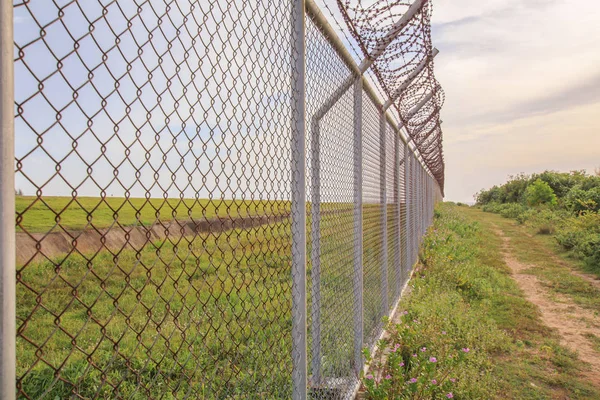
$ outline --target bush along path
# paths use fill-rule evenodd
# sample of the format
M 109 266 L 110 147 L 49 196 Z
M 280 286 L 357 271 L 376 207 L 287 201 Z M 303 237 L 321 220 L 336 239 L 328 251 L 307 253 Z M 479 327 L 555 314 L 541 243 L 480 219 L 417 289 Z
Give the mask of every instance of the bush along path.
M 588 175 L 583 171 L 573 171 L 569 173 L 546 171 L 540 174 L 511 176 L 505 184 L 480 191 L 476 196 L 478 206 L 482 206 L 484 211 L 500 214 L 504 217 L 514 219 L 521 225 L 525 226 L 537 234 L 544 234 L 551 238 L 554 246 L 558 248 L 563 257 L 578 260 L 584 270 L 600 279 L 600 170 L 594 175 Z
M 502 227 L 487 218 L 497 216 L 450 204 L 440 204 L 436 210 L 436 218 L 421 248 L 420 260 L 410 285 L 410 293 L 403 298 L 395 319 L 389 322 L 387 338 L 378 343 L 378 351 L 373 355 L 364 350 L 370 370 L 362 377 L 361 397 L 371 399 L 590 399 L 600 399 L 600 391 L 589 364 L 578 353 L 582 349 L 575 349 L 545 317 L 546 310 L 535 305 L 515 280 L 516 273 L 524 273 L 524 269 L 514 272 L 507 263 L 519 257 L 507 255 L 514 243 L 508 234 L 499 235 Z M 595 343 L 592 329 L 586 332 L 589 343 Z M 591 311 L 590 303 L 578 308 Z M 600 339 L 596 345 L 600 351 Z

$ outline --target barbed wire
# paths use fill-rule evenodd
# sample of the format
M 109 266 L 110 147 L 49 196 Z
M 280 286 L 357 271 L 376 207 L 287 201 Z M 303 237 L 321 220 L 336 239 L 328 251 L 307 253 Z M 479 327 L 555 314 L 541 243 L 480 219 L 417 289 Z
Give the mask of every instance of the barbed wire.
M 434 65 L 432 56 L 431 26 L 432 0 L 425 0 L 417 12 L 398 32 L 394 32 L 394 38 L 381 54 L 374 59 L 372 69 L 387 97 L 393 99 L 393 104 L 425 163 L 443 189 L 444 175 L 444 166 L 441 142 L 438 138 L 442 136 L 441 124 L 439 113 L 444 101 L 444 94 L 434 75 Z M 338 7 L 347 25 L 347 29 L 359 45 L 364 57 L 370 57 L 377 52 L 378 47 L 387 35 L 395 29 L 398 22 L 409 10 L 413 2 L 404 1 L 382 0 L 365 1 L 361 0 L 337 0 Z M 396 97 L 397 91 L 415 71 L 422 62 L 426 61 L 430 59 L 426 68 Z M 413 110 L 428 97 L 431 98 L 417 110 Z

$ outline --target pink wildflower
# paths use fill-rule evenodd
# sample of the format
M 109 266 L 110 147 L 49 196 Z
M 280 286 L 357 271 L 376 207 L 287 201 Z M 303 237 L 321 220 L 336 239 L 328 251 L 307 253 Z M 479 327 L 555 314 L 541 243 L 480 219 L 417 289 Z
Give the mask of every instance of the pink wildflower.
M 434 385 L 436 385 L 437 384 L 437 380 L 434 379 L 430 382 Z
M 453 396 L 452 392 L 449 393 L 445 396 L 449 399 L 453 398 Z
M 402 362 L 398 365 L 401 367 L 404 367 L 405 366 L 404 362 Z
M 450 381 L 454 383 L 455 381 L 456 383 L 456 379 L 454 378 L 450 378 Z
M 446 335 L 448 333 L 446 331 L 442 331 L 442 335 Z
M 392 379 L 392 376 L 388 374 L 389 375 L 386 375 L 385 379 L 389 379 L 387 380 Z
M 430 357 L 429 361 L 432 363 L 436 363 L 437 361 L 436 357 Z
M 373 375 L 371 374 L 367 374 L 365 378 L 369 380 L 372 380 L 373 379 Z
M 410 381 L 410 383 L 416 383 L 417 381 L 417 379 L 415 378 L 411 378 Z
M 462 351 L 466 353 L 469 353 L 470 351 L 470 349 L 468 348 L 463 348 Z
M 428 348 L 425 347 L 421 348 L 421 352 L 425 352 L 427 349 Z

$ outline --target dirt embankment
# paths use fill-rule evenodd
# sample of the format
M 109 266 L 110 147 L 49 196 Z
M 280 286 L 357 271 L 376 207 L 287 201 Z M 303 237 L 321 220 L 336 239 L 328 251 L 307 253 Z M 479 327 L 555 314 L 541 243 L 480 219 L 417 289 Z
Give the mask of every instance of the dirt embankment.
M 116 252 L 123 249 L 138 250 L 144 247 L 147 243 L 163 240 L 167 238 L 174 239 L 193 236 L 200 233 L 218 233 L 234 229 L 247 229 L 266 224 L 277 223 L 289 218 L 289 214 L 269 216 L 249 216 L 230 218 L 217 218 L 198 221 L 165 221 L 149 226 L 131 226 L 127 227 L 117 226 L 103 229 L 69 230 L 62 230 L 49 233 L 31 233 L 17 232 L 16 244 L 18 266 L 30 262 L 56 258 L 70 253 L 93 254 L 105 250 Z

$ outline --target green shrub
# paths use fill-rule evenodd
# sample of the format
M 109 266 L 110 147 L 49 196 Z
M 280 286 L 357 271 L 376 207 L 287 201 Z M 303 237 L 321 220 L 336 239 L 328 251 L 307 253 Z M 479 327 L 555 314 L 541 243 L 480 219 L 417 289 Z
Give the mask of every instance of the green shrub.
M 537 234 L 554 234 L 562 227 L 571 216 L 571 214 L 564 210 L 557 210 L 546 208 L 537 208 L 539 209 L 534 209 L 528 212 L 528 218 L 526 224 L 531 227 L 537 230 Z
M 559 203 L 566 198 L 567 194 L 576 187 L 584 191 L 588 191 L 594 188 L 600 188 L 600 176 L 591 176 L 586 174 L 585 171 L 573 171 L 566 173 L 562 173 L 554 171 L 545 171 L 541 173 L 529 175 L 521 174 L 514 176 L 510 176 L 505 184 L 498 186 L 497 185 L 487 190 L 481 190 L 475 196 L 478 205 L 482 205 L 493 203 L 525 203 L 528 189 L 538 181 L 544 182 L 551 188 Z
M 527 187 L 525 194 L 525 200 L 529 206 L 538 206 L 547 204 L 552 205 L 557 204 L 557 198 L 552 188 L 545 182 L 538 178 L 537 180 Z
M 584 260 L 590 265 L 596 268 L 600 268 L 600 214 L 593 212 L 584 212 L 578 216 L 573 216 L 564 222 L 561 228 L 557 232 L 555 236 L 558 243 L 564 248 L 572 251 L 574 256 Z
M 494 202 L 490 202 L 492 203 L 487 203 L 483 205 L 482 209 L 484 212 L 497 213 L 499 212 L 499 208 L 501 205 L 500 203 Z
M 511 218 L 515 219 L 519 217 L 523 213 L 527 212 L 527 207 L 523 205 L 516 203 L 509 203 L 503 204 L 495 203 L 491 203 L 483 206 L 483 211 L 488 212 L 499 214 L 506 218 Z
M 565 199 L 564 203 L 567 208 L 578 214 L 585 211 L 600 211 L 600 187 L 595 187 L 585 190 L 580 186 L 578 186 L 569 191 Z
M 509 204 L 504 204 L 500 211 L 500 215 L 506 218 L 511 218 L 516 219 L 520 214 L 524 213 L 527 209 L 526 207 L 520 204 L 512 203 L 507 203 Z
M 505 185 L 495 186 L 488 190 L 483 190 L 476 194 L 477 204 L 484 211 L 498 214 L 504 217 L 514 219 L 520 224 L 534 229 L 538 234 L 553 235 L 561 246 L 571 251 L 574 257 L 584 260 L 600 270 L 600 216 L 600 176 L 589 176 L 583 171 L 572 171 L 568 173 L 560 173 L 552 171 L 546 171 L 540 174 L 511 176 Z
M 537 210 L 527 208 L 515 218 L 517 222 L 518 223 L 522 225 L 526 224 L 529 221 L 537 214 Z

